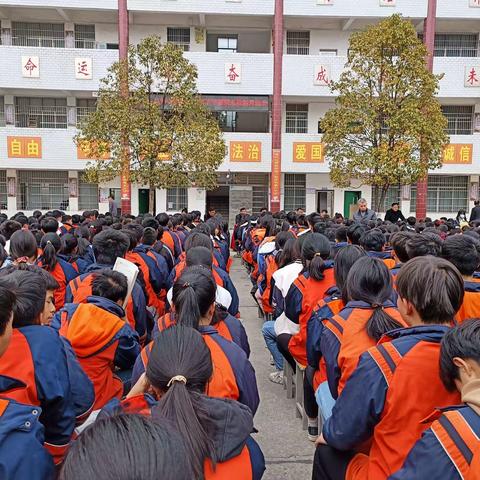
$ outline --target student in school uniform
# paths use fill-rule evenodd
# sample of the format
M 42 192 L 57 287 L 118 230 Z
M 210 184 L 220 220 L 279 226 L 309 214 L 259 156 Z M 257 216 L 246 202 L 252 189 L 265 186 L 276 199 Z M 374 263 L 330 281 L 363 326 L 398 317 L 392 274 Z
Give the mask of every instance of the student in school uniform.
M 412 232 L 406 231 L 401 231 L 393 234 L 390 241 L 393 251 L 393 257 L 395 261 L 395 266 L 389 270 L 394 278 L 398 274 L 402 265 L 408 262 L 409 258 L 406 247 L 407 241 L 413 236 Z
M 436 407 L 444 407 L 458 402 L 460 395 L 448 391 L 441 382 L 439 368 L 440 344 L 463 300 L 463 280 L 457 269 L 448 262 L 442 259 L 427 256 L 413 259 L 402 267 L 397 277 L 398 307 L 403 319 L 410 327 L 391 331 L 381 339 L 377 346 L 371 348 L 361 356 L 357 367 L 348 380 L 336 403 L 331 416 L 323 426 L 323 432 L 317 441 L 313 472 L 313 479 L 332 479 L 363 480 L 369 478 L 387 478 L 400 469 L 412 447 L 430 425 L 422 422 Z M 355 452 L 366 440 L 371 442 L 369 455 Z
M 360 244 L 366 251 L 368 256 L 382 260 L 389 269 L 393 268 L 396 263 L 392 257 L 392 253 L 389 251 L 385 251 L 386 240 L 385 236 L 381 230 L 376 228 L 371 230 L 366 231 L 362 236 L 360 240 Z
M 474 273 L 478 268 L 480 264 L 480 242 L 470 236 L 457 234 L 446 238 L 442 247 L 442 257 L 455 265 L 462 275 L 464 280 L 465 293 L 463 303 L 455 318 L 459 323 L 469 318 L 480 318 L 480 279 L 473 277 Z
M 459 391 L 462 398 L 462 404 L 438 410 L 432 417 L 436 419 L 419 441 L 414 445 L 401 469 L 389 478 L 392 480 L 404 480 L 416 478 L 428 479 L 475 480 L 480 473 L 480 319 L 466 321 L 447 332 L 442 340 L 440 358 L 440 374 L 445 387 L 451 391 Z

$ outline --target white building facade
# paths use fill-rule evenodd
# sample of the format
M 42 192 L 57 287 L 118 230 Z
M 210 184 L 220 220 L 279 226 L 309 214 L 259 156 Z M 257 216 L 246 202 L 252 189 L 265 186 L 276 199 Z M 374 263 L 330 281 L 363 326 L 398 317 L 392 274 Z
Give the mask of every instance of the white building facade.
M 0 209 L 7 212 L 60 209 L 73 213 L 89 209 L 107 210 L 109 193 L 120 198 L 120 178 L 105 185 L 87 184 L 81 176 L 87 161 L 73 142 L 78 122 L 95 107 L 97 90 L 110 65 L 118 59 L 117 0 L 68 0 L 0 0 L 1 41 L 0 98 Z M 272 162 L 271 111 L 274 63 L 272 34 L 275 0 L 128 0 L 130 43 L 137 43 L 146 36 L 155 34 L 182 47 L 186 57 L 198 66 L 198 90 L 219 120 L 227 146 L 225 159 L 218 173 L 220 187 L 211 193 L 197 188 L 156 190 L 156 211 L 205 210 L 208 205 L 231 217 L 244 204 L 256 211 L 269 204 Z M 370 186 L 346 189 L 334 188 L 330 181 L 328 164 L 323 157 L 319 121 L 334 104 L 334 98 L 325 80 L 338 78 L 345 66 L 350 34 L 397 12 L 410 19 L 421 35 L 428 0 L 284 0 L 284 46 L 282 83 L 281 208 L 287 210 L 303 206 L 307 212 L 321 209 L 348 214 L 350 204 L 361 196 L 372 202 L 375 193 Z M 469 209 L 478 195 L 480 164 L 480 0 L 438 0 L 434 68 L 435 73 L 441 74 L 439 98 L 449 122 L 451 146 L 445 153 L 445 165 L 429 176 L 427 215 L 435 217 L 456 215 L 459 209 Z M 416 187 L 399 186 L 391 189 L 385 202 L 400 201 L 404 214 L 415 213 Z M 143 213 L 148 207 L 148 189 L 141 185 L 132 185 L 132 214 Z

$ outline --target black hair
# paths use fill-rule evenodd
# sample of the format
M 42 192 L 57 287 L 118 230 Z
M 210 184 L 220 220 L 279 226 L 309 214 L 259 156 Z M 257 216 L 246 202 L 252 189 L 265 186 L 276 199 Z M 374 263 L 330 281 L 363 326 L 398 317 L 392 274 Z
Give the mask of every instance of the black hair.
M 170 218 L 168 214 L 164 213 L 161 213 L 157 215 L 156 219 L 161 226 L 165 227 L 168 225 Z
M 480 365 L 480 319 L 469 319 L 454 327 L 446 332 L 441 341 L 440 362 L 440 376 L 443 383 L 447 390 L 452 391 L 456 390 L 455 380 L 460 380 L 459 369 L 453 362 L 453 359 L 457 357 L 464 360 L 468 359 L 476 361 Z
M 380 229 L 375 228 L 371 230 L 367 231 L 361 236 L 360 241 L 360 245 L 367 251 L 381 252 L 386 244 L 386 240 L 385 236 Z
M 39 258 L 43 268 L 50 272 L 52 272 L 58 263 L 57 254 L 61 249 L 62 245 L 61 241 L 57 234 L 53 233 L 48 233 L 42 237 L 40 246 L 42 250 L 42 253 Z
M 285 244 L 282 251 L 281 251 L 276 255 L 275 260 L 279 269 L 284 267 L 300 259 L 301 255 L 299 245 L 299 241 L 295 238 L 290 238 Z
M 347 297 L 349 301 L 362 301 L 372 306 L 373 312 L 367 323 L 367 332 L 369 337 L 377 341 L 387 332 L 403 326 L 384 311 L 382 305 L 392 297 L 393 289 L 392 277 L 386 265 L 379 259 L 366 256 L 357 260 L 351 268 L 347 278 L 346 287 Z
M 144 228 L 142 239 L 142 243 L 148 246 L 152 246 L 156 243 L 158 235 L 158 230 L 151 227 L 148 227 Z
M 450 324 L 463 303 L 464 293 L 464 284 L 463 279 L 458 269 L 449 262 L 443 259 L 431 256 L 416 257 L 403 265 L 396 279 L 397 292 L 400 297 L 412 304 L 419 314 L 423 322 L 427 324 Z
M 129 237 L 124 232 L 111 229 L 103 231 L 96 235 L 93 241 L 93 248 L 95 257 L 98 263 L 113 266 L 118 257 L 123 258 L 127 252 L 129 247 L 130 241 Z
M 130 223 L 124 227 L 125 230 L 134 232 L 136 236 L 137 240 L 139 243 L 143 235 L 144 228 L 140 225 L 136 223 Z
M 61 249 L 61 253 L 68 255 L 72 255 L 74 253 L 78 246 L 78 239 L 73 235 L 69 233 L 67 233 L 61 237 L 62 248 Z
M 82 433 L 70 448 L 63 464 L 59 480 L 91 480 L 95 478 L 105 480 L 130 480 L 134 478 L 145 480 L 189 480 L 194 477 L 183 441 L 178 433 L 168 421 L 157 422 L 143 415 L 122 414 L 116 416 L 99 419 Z
M 135 231 L 130 229 L 126 229 L 125 226 L 122 231 L 127 236 L 129 240 L 129 244 L 128 251 L 132 251 L 138 244 L 138 239 L 137 235 Z
M 360 224 L 356 223 L 355 223 L 348 228 L 347 233 L 347 237 L 351 244 L 358 245 L 360 244 L 360 240 L 366 230 L 366 228 Z
M 276 235 L 275 240 L 275 249 L 278 251 L 282 251 L 284 247 L 288 240 L 295 239 L 295 235 L 290 231 L 281 231 Z
M 216 461 L 215 445 L 212 440 L 212 434 L 214 427 L 210 416 L 203 406 L 202 397 L 206 390 L 207 385 L 213 373 L 213 366 L 210 351 L 199 332 L 191 328 L 180 325 L 175 325 L 161 332 L 157 337 L 153 345 L 146 371 L 147 378 L 154 387 L 164 392 L 153 412 L 154 418 L 164 417 L 172 422 L 183 438 L 187 451 L 187 457 L 192 462 L 193 474 L 192 478 L 204 479 L 204 464 L 207 459 L 211 460 L 215 467 Z M 171 380 L 179 376 L 183 377 L 187 382 Z
M 16 298 L 14 292 L 4 286 L 0 286 L 0 336 L 3 336 L 10 321 L 15 304 Z
M 159 226 L 159 223 L 155 218 L 151 217 L 146 217 L 148 218 L 144 218 L 142 222 L 142 226 L 145 228 L 147 228 L 149 227 L 154 229 L 157 230 Z
M 189 234 L 185 241 L 184 249 L 187 251 L 191 248 L 196 247 L 203 247 L 207 248 L 211 251 L 213 251 L 213 244 L 211 238 L 205 234 L 198 231 L 198 226 L 194 231 Z
M 35 324 L 39 316 L 42 312 L 44 308 L 47 289 L 45 281 L 42 276 L 25 270 L 17 270 L 0 277 L 0 287 L 8 290 L 15 295 L 15 304 L 13 310 L 14 314 L 13 321 L 13 327 L 16 328 Z
M 427 255 L 436 257 L 440 256 L 442 248 L 442 241 L 438 235 L 433 235 L 428 232 L 424 234 L 416 234 L 412 235 L 410 239 L 406 243 L 406 249 L 409 259 L 422 256 L 427 256 Z
M 38 250 L 37 249 L 37 242 L 34 235 L 30 231 L 26 230 L 19 230 L 14 232 L 10 240 L 10 255 L 13 260 L 16 260 L 22 257 L 36 258 Z
M 328 259 L 330 255 L 330 242 L 324 235 L 317 233 L 310 233 L 303 243 L 301 251 L 302 262 L 305 270 L 309 272 L 311 278 L 318 281 L 323 280 L 324 276 L 323 273 L 325 269 L 324 260 Z
M 212 252 L 207 248 L 199 246 L 200 247 L 194 247 L 189 249 L 186 254 L 186 267 L 197 266 L 203 266 L 210 269 L 212 268 L 213 261 L 212 256 Z
M 348 228 L 344 226 L 339 226 L 335 231 L 335 238 L 337 242 L 347 242 L 348 240 L 347 234 L 348 230 Z
M 180 277 L 173 286 L 173 302 L 175 309 L 175 313 L 178 323 L 184 325 L 191 327 L 198 328 L 201 317 L 205 316 L 216 298 L 216 285 L 211 271 L 201 266 L 186 268 Z
M 58 231 L 59 225 L 58 221 L 53 217 L 46 217 L 40 222 L 42 231 L 46 234 L 49 233 L 55 233 Z
M 346 288 L 345 288 L 348 275 L 351 268 L 355 263 L 359 259 L 367 255 L 363 248 L 357 245 L 349 245 L 339 249 L 335 258 L 334 275 L 337 288 L 342 292 L 342 297 L 345 304 L 348 302 L 347 293 Z
M 126 276 L 119 272 L 106 269 L 94 274 L 92 284 L 92 295 L 105 298 L 113 302 L 124 301 L 126 297 L 128 289 L 128 284 Z
M 443 243 L 441 256 L 455 265 L 462 275 L 468 276 L 472 276 L 477 269 L 480 263 L 480 243 L 472 237 L 459 234 L 447 237 Z
M 408 231 L 402 231 L 393 234 L 391 238 L 390 243 L 394 251 L 396 256 L 401 263 L 405 263 L 410 259 L 407 252 L 406 245 L 408 241 L 414 234 Z
M 408 225 L 413 227 L 413 225 L 414 227 L 417 221 L 415 217 L 411 216 L 409 217 L 408 217 L 406 221 Z
M 10 239 L 14 232 L 21 230 L 22 227 L 20 223 L 14 220 L 8 220 L 0 224 L 0 234 L 4 236 L 6 240 L 10 240 Z

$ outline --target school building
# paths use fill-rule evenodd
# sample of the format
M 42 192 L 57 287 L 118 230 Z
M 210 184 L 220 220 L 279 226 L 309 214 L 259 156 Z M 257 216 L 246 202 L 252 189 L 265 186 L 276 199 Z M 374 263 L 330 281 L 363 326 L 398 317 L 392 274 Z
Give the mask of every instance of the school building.
M 280 208 L 288 210 L 303 206 L 307 212 L 323 209 L 348 214 L 351 204 L 361 196 L 371 201 L 377 193 L 369 186 L 347 189 L 334 188 L 329 179 L 328 165 L 323 156 L 319 120 L 335 103 L 327 81 L 337 79 L 345 66 L 350 33 L 398 12 L 412 21 L 419 34 L 423 32 L 428 0 L 128 0 L 129 43 L 136 43 L 152 33 L 183 48 L 186 57 L 198 66 L 198 90 L 219 121 L 227 145 L 225 159 L 218 173 L 219 188 L 210 192 L 195 188 L 176 188 L 156 191 L 157 212 L 214 208 L 231 218 L 242 205 L 256 210 L 269 205 L 273 156 L 274 190 L 278 190 Z M 104 185 L 87 184 L 80 175 L 88 159 L 73 143 L 77 123 L 95 107 L 99 82 L 111 64 L 119 59 L 118 0 L 0 0 L 1 39 L 0 46 L 0 210 L 8 212 L 59 209 L 75 212 L 96 208 L 106 212 L 110 192 L 120 201 L 120 179 Z M 461 208 L 468 209 L 478 196 L 480 165 L 480 0 L 438 0 L 435 42 L 434 73 L 442 74 L 439 95 L 448 123 L 451 145 L 444 153 L 444 167 L 430 174 L 428 184 L 428 215 L 435 217 L 455 214 Z M 404 214 L 416 211 L 416 186 L 398 186 L 390 188 L 385 204 L 400 200 Z M 149 190 L 141 185 L 132 185 L 132 214 L 147 211 Z

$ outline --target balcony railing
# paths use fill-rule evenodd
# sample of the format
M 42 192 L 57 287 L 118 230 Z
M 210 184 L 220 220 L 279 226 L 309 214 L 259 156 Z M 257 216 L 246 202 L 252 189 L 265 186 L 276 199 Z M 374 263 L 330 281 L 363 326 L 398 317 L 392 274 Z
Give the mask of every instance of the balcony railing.
M 76 107 L 76 119 L 77 125 L 81 123 L 92 113 L 96 111 L 96 107 Z
M 22 106 L 15 109 L 15 126 L 22 128 L 59 128 L 57 129 L 67 128 L 67 106 Z

